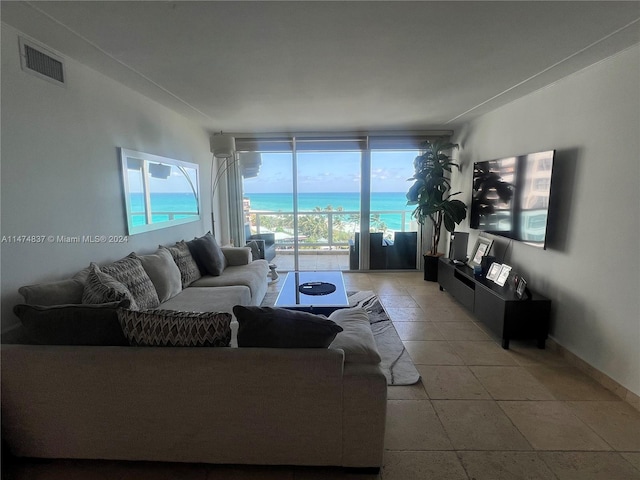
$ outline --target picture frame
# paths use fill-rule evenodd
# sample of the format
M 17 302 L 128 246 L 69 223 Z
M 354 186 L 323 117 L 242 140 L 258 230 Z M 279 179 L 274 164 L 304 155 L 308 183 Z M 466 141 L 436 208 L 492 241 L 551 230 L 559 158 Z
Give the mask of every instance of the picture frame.
M 496 280 L 495 281 L 496 284 L 500 286 L 504 286 L 507 280 L 512 269 L 512 267 L 508 265 L 504 264 L 501 267 L 500 271 Z
M 525 297 L 526 293 L 526 289 L 527 283 L 525 279 L 521 276 L 516 276 L 515 281 L 515 293 L 518 299 L 522 299 Z
M 478 237 L 475 244 L 474 248 L 467 264 L 470 268 L 481 265 L 482 257 L 489 254 L 494 240 L 484 237 Z
M 486 276 L 487 279 L 495 282 L 498 277 L 498 276 L 503 265 L 496 262 L 494 262 L 490 267 L 488 272 Z

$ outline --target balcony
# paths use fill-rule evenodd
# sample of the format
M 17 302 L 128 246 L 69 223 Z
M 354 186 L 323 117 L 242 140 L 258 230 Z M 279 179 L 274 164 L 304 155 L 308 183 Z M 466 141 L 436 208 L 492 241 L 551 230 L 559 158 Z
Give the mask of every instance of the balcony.
M 298 265 L 299 270 L 350 270 L 350 250 L 353 255 L 356 234 L 360 229 L 360 213 L 356 211 L 330 211 L 298 212 L 298 234 L 297 238 L 299 250 Z M 291 271 L 295 269 L 294 243 L 296 239 L 294 232 L 294 212 L 272 212 L 248 210 L 245 214 L 253 233 L 275 233 L 276 257 L 272 262 L 278 266 L 278 271 Z M 371 231 L 381 234 L 386 243 L 391 244 L 395 231 L 388 228 L 385 221 L 394 220 L 393 224 L 402 226 L 400 232 L 417 231 L 416 225 L 408 211 L 402 210 L 371 212 Z

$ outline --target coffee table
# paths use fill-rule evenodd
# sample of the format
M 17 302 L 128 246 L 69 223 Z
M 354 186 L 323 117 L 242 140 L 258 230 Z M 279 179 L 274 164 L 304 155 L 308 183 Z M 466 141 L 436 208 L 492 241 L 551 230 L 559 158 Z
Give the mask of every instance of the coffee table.
M 338 309 L 349 307 L 343 276 L 341 271 L 311 271 L 299 272 L 288 272 L 274 305 L 276 307 L 327 315 Z M 334 292 L 323 294 L 308 294 L 303 292 L 311 292 L 317 288 L 327 287 L 327 283 L 335 286 Z M 331 286 L 325 289 L 331 290 Z

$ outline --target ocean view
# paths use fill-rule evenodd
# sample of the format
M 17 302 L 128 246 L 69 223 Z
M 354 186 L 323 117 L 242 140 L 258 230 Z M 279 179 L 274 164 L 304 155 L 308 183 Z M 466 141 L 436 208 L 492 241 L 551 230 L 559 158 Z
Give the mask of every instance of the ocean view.
M 360 192 L 329 192 L 327 193 L 298 193 L 298 209 L 300 213 L 313 211 L 316 206 L 324 209 L 330 205 L 335 210 L 341 207 L 343 211 L 360 212 Z M 293 208 L 292 193 L 245 193 L 244 198 L 249 199 L 252 211 L 269 212 L 292 212 Z M 407 206 L 405 192 L 380 192 L 371 194 L 371 204 L 370 208 L 372 212 L 387 211 L 406 211 L 405 221 L 408 223 L 411 219 L 410 213 L 414 210 L 412 206 Z M 381 219 L 390 230 L 398 231 L 402 230 L 402 221 L 400 213 L 394 214 L 380 214 Z
M 186 215 L 174 215 L 173 218 L 181 218 L 198 213 L 197 202 L 192 192 L 187 193 L 151 193 L 151 212 L 180 212 L 188 214 Z M 142 225 L 145 223 L 144 214 L 144 198 L 142 193 L 130 193 L 131 211 L 140 215 L 135 215 L 133 219 L 134 225 Z M 169 220 L 169 215 L 153 213 L 152 217 L 154 222 L 159 222 Z
M 356 192 L 330 192 L 326 193 L 299 193 L 298 198 L 298 207 L 300 213 L 313 211 L 317 207 L 324 209 L 330 206 L 335 210 L 341 207 L 343 211 L 359 212 L 360 206 L 360 194 Z M 152 193 L 151 198 L 152 212 L 168 212 L 197 213 L 197 206 L 193 193 Z M 292 193 L 245 193 L 244 198 L 249 199 L 252 211 L 267 212 L 292 212 L 293 208 Z M 371 212 L 390 211 L 406 211 L 405 221 L 409 224 L 413 207 L 406 205 L 405 192 L 381 192 L 371 194 Z M 144 221 L 143 195 L 139 193 L 132 193 L 130 197 L 133 212 L 137 212 L 141 214 L 135 218 L 134 223 L 143 225 Z M 389 230 L 402 231 L 402 219 L 399 213 L 394 214 L 380 214 L 380 220 L 385 223 Z M 154 221 L 161 221 L 168 220 L 168 215 L 154 213 L 153 217 Z M 180 218 L 179 214 L 174 218 Z

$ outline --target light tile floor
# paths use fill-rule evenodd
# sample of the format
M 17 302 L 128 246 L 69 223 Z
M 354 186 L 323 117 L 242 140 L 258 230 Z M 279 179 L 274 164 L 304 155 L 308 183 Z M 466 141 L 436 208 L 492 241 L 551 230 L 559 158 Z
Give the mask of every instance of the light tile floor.
M 333 468 L 261 467 L 171 464 L 136 462 L 80 461 L 24 461 L 11 467 L 2 478 L 38 480 L 135 480 L 246 480 L 380 479 L 387 480 L 500 480 L 504 479 L 603 480 L 640 480 L 640 413 L 551 351 L 537 349 L 534 342 L 511 342 L 511 350 L 505 351 L 490 333 L 434 283 L 424 282 L 421 272 L 383 273 L 344 273 L 347 290 L 372 290 L 378 293 L 423 379 L 417 385 L 389 388 L 388 413 L 384 465 L 379 475 L 356 474 Z M 276 292 L 280 285 L 276 282 L 269 290 Z

